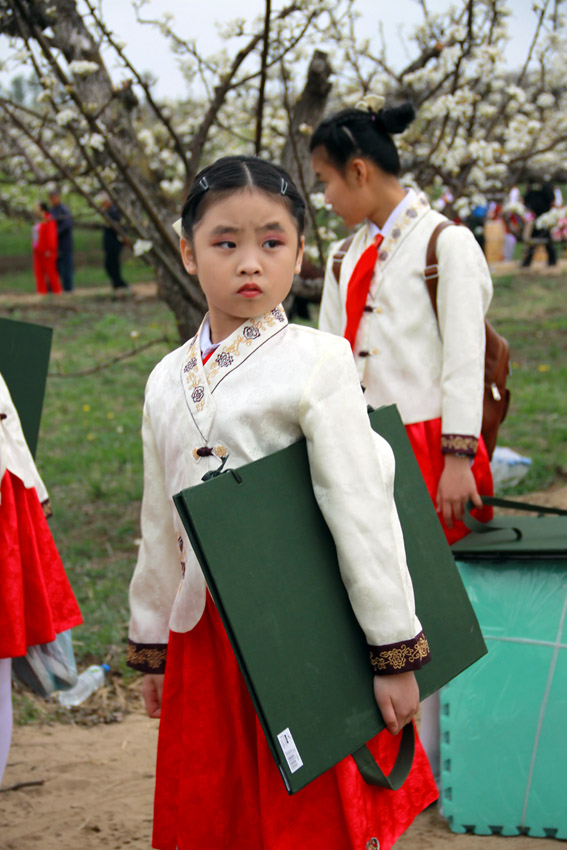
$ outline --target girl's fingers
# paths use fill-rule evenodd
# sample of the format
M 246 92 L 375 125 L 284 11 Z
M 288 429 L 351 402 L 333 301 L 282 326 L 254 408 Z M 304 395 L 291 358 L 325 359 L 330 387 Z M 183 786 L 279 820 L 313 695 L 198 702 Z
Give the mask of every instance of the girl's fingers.
M 483 503 L 481 498 L 477 490 L 475 488 L 475 490 L 471 495 L 470 497 L 474 505 L 478 508 L 482 508 L 483 507 Z

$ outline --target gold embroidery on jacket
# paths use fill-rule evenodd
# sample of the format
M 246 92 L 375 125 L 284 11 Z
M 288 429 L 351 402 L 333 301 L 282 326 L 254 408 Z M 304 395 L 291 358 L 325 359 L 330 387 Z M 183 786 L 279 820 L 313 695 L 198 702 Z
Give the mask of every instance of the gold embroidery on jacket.
M 212 354 L 208 364 L 207 380 L 209 384 L 213 384 L 216 377 L 225 369 L 231 366 L 235 360 L 243 353 L 242 349 L 246 350 L 257 344 L 257 340 L 269 330 L 288 321 L 282 307 L 278 306 L 260 318 L 247 321 L 238 335 L 229 346 L 220 345 L 218 349 Z M 200 381 L 200 374 L 198 353 L 199 335 L 196 335 L 191 341 L 187 357 L 183 367 L 183 378 L 189 389 L 191 398 L 197 411 L 201 412 L 205 406 L 206 400 L 205 388 Z M 216 457 L 224 457 L 217 454 Z
M 130 665 L 139 669 L 153 670 L 154 671 L 163 670 L 165 664 L 167 652 L 167 647 L 159 648 L 151 648 L 137 645 L 133 643 L 128 643 L 127 660 Z
M 406 668 L 411 669 L 421 666 L 421 661 L 429 656 L 430 652 L 429 645 L 427 639 L 423 633 L 421 633 L 415 643 L 409 642 L 398 645 L 381 651 L 371 650 L 371 663 L 374 671 L 380 672 L 391 671 L 400 671 Z
M 447 454 L 461 453 L 473 456 L 475 455 L 478 447 L 478 438 L 471 436 L 453 434 L 447 435 L 443 434 L 441 438 L 441 445 L 442 453 Z

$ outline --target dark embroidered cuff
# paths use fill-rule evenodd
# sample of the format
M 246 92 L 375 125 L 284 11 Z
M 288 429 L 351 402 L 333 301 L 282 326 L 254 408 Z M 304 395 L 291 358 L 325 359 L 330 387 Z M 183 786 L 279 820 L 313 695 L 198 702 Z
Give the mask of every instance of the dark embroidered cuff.
M 441 441 L 441 448 L 442 454 L 454 454 L 474 458 L 478 447 L 478 438 L 471 436 L 455 434 L 442 434 Z
M 422 630 L 414 639 L 381 646 L 369 646 L 370 659 L 373 671 L 377 675 L 386 675 L 418 670 L 431 660 L 430 651 L 428 642 Z
M 127 665 L 136 670 L 146 673 L 161 674 L 165 672 L 167 648 L 167 644 L 138 644 L 128 639 Z

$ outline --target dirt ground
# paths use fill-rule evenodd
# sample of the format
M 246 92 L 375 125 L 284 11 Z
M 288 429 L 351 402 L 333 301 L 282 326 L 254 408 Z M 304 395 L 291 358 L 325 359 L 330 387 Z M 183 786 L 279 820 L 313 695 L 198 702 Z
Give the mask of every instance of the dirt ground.
M 151 842 L 152 803 L 158 724 L 138 712 L 126 715 L 122 722 L 88 727 L 63 725 L 18 727 L 14 732 L 13 743 L 0 797 L 0 850 L 120 850 L 149 850 Z M 452 834 L 444 820 L 434 807 L 422 814 L 396 845 L 399 850 L 539 850 L 558 846 L 558 842 L 526 837 L 503 838 Z

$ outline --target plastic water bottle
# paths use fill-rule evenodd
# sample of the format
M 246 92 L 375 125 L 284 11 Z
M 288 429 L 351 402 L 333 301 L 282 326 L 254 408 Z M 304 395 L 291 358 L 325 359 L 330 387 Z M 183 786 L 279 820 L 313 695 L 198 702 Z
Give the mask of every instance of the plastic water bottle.
M 95 691 L 104 685 L 105 675 L 110 669 L 106 663 L 102 665 L 92 665 L 79 675 L 77 683 L 70 689 L 66 691 L 62 691 L 58 694 L 58 698 L 61 705 L 67 708 L 80 705 Z

